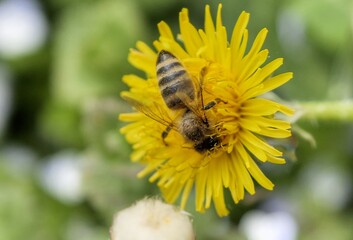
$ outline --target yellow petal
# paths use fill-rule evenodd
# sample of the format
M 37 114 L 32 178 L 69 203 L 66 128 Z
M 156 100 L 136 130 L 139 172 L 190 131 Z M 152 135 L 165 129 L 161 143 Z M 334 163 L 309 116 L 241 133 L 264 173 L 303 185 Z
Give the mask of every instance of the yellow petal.
M 185 209 L 186 203 L 193 186 L 194 181 L 192 180 L 194 179 L 190 179 L 186 182 L 182 196 L 181 203 L 181 209 Z
M 205 12 L 205 32 L 209 39 L 213 39 L 214 37 L 215 29 L 214 25 L 210 11 L 210 9 L 209 5 L 206 5 Z
M 245 64 L 242 64 L 241 74 L 238 76 L 240 82 L 239 84 L 239 88 L 243 88 L 239 91 L 244 93 L 244 89 L 248 89 L 259 84 L 256 83 L 262 81 L 261 77 L 263 76 L 259 75 L 255 77 L 251 77 L 267 59 L 268 55 L 268 50 L 266 49 L 255 54 L 255 56 L 250 59 L 245 60 L 245 57 L 244 60 Z M 243 82 L 245 82 L 245 86 L 243 86 Z
M 262 94 L 270 91 L 282 85 L 288 81 L 293 78 L 293 73 L 289 72 L 287 72 L 278 75 L 267 80 L 263 83 L 263 87 L 259 94 Z
M 223 216 L 227 216 L 229 213 L 228 209 L 227 209 L 225 204 L 223 190 L 222 190 L 218 196 L 215 196 L 214 194 L 213 199 L 214 203 L 217 214 L 222 217 Z
M 136 45 L 137 49 L 141 52 L 151 57 L 155 58 L 156 56 L 156 55 L 155 51 L 150 48 L 147 44 L 141 41 L 138 41 Z
M 189 21 L 188 12 L 186 11 L 182 11 L 179 15 L 179 22 L 181 34 L 182 39 L 184 43 L 184 45 L 187 51 L 192 57 L 196 57 L 198 51 L 201 46 L 202 48 L 202 42 L 197 30 Z
M 268 162 L 270 162 L 276 164 L 284 164 L 286 163 L 285 159 L 280 157 L 268 156 Z
M 195 200 L 196 210 L 199 211 L 204 211 L 205 194 L 206 186 L 207 179 L 208 177 L 205 170 L 201 170 L 197 176 L 196 181 L 196 185 L 195 187 L 197 191 L 196 192 L 196 196 Z
M 259 138 L 249 131 L 243 131 L 241 137 L 250 144 L 274 156 L 282 156 L 282 152 L 281 152 L 268 144 Z
M 249 17 L 250 17 L 249 13 L 247 13 L 243 11 L 239 17 L 238 20 L 235 25 L 233 30 L 231 39 L 230 46 L 232 56 L 231 63 L 231 69 L 233 69 L 233 71 L 238 70 L 237 67 L 238 66 L 240 61 L 243 57 L 245 49 L 245 47 L 247 43 L 247 34 L 245 34 L 247 23 L 248 25 Z
M 135 67 L 145 72 L 149 76 L 155 76 L 155 65 L 156 59 L 153 57 L 147 55 L 136 50 L 132 49 L 128 57 L 128 61 Z
M 271 190 L 273 190 L 274 185 L 263 173 L 259 168 L 256 163 L 252 160 L 250 162 L 250 168 L 248 169 L 250 173 L 259 184 L 266 189 Z
M 244 102 L 243 105 L 241 109 L 241 113 L 244 115 L 251 116 L 270 115 L 271 115 L 281 110 L 281 107 L 279 103 L 266 99 L 256 98 L 254 99 L 250 99 Z
M 239 153 L 240 152 L 236 152 L 232 154 L 233 158 L 232 160 L 233 160 L 234 167 L 238 177 L 239 178 L 246 189 L 250 194 L 254 194 L 255 192 L 253 181 L 249 173 L 242 160 L 240 159 L 241 157 Z M 241 198 L 245 197 L 242 194 Z
M 158 27 L 158 28 L 160 35 L 164 37 L 164 38 L 168 38 L 169 39 L 174 40 L 174 37 L 172 31 L 168 25 L 169 24 L 167 24 L 163 21 L 162 21 L 157 25 Z
M 217 160 L 221 166 L 221 174 L 223 185 L 223 186 L 227 188 L 229 186 L 230 178 L 230 162 L 228 158 L 227 157 L 223 157 L 218 159 Z

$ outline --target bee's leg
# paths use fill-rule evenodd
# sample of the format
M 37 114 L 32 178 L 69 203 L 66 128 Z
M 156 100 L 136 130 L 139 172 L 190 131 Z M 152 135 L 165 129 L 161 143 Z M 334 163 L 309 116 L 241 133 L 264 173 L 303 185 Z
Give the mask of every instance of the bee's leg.
M 170 124 L 171 125 L 167 126 L 167 128 L 163 131 L 161 136 L 162 136 L 163 143 L 167 146 L 168 146 L 168 145 L 165 140 L 165 139 L 168 135 L 169 133 L 172 129 L 172 125 Z
M 224 101 L 219 98 L 216 98 L 216 99 L 212 101 L 205 105 L 201 105 L 203 106 L 202 109 L 203 110 L 205 111 L 210 109 L 220 102 L 224 102 L 225 103 Z M 205 120 L 203 122 L 207 125 L 205 126 L 209 127 L 208 118 L 207 120 L 206 115 L 204 111 Z
M 217 104 L 221 102 L 223 103 L 227 103 L 226 101 L 219 99 L 221 98 L 216 98 L 216 99 L 212 101 L 205 105 L 202 109 L 204 110 L 208 110 L 215 106 Z

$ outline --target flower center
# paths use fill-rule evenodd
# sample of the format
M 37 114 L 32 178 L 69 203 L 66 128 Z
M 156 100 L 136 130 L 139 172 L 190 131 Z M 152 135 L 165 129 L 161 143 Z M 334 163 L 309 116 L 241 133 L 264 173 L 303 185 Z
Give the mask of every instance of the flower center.
M 231 74 L 226 71 L 220 64 L 215 63 L 211 63 L 203 69 L 204 73 L 200 83 L 200 87 L 206 119 L 209 123 L 211 133 L 220 138 L 220 146 L 227 146 L 235 144 L 237 140 L 237 134 L 240 129 L 241 105 L 239 101 L 238 86 L 232 78 Z M 222 149 L 221 147 L 216 149 Z

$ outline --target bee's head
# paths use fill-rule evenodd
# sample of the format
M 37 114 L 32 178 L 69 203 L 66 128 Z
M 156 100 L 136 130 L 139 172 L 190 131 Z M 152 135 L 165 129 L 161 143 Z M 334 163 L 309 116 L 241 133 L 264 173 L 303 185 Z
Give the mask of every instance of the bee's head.
M 194 149 L 200 153 L 204 153 L 205 151 L 209 151 L 214 149 L 216 146 L 220 144 L 220 139 L 218 137 L 210 136 L 206 138 L 201 142 L 194 145 Z

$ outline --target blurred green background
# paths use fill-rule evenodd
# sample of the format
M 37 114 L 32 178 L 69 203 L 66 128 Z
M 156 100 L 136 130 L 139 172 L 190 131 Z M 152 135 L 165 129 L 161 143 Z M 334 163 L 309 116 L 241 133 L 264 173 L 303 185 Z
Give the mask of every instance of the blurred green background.
M 126 88 L 121 81 L 122 74 L 133 73 L 141 74 L 127 63 L 128 50 L 140 39 L 149 44 L 158 37 L 156 24 L 163 19 L 178 33 L 178 13 L 182 7 L 189 7 L 192 22 L 199 28 L 203 27 L 204 5 L 209 3 L 215 17 L 218 1 L 154 0 L 2 0 L 0 4 L 0 239 L 54 240 L 58 239 L 71 240 L 83 239 L 94 240 L 108 239 L 113 213 L 148 195 L 160 194 L 155 186 L 134 176 L 142 167 L 129 161 L 130 148 L 118 131 L 122 124 L 117 121 L 117 115 L 130 109 L 119 97 L 119 92 Z M 280 166 L 260 165 L 277 187 L 271 192 L 258 188 L 256 195 L 249 196 L 237 206 L 228 200 L 231 215 L 220 220 L 212 209 L 203 214 L 194 212 L 193 196 L 189 200 L 188 210 L 192 213 L 197 239 L 282 239 L 327 239 L 344 240 L 353 239 L 353 123 L 308 120 L 297 123 L 315 138 L 316 146 L 296 135 L 288 141 L 288 164 Z M 269 32 L 265 47 L 270 49 L 270 59 L 285 57 L 285 63 L 279 72 L 294 71 L 295 78 L 276 92 L 282 98 L 293 103 L 305 101 L 344 101 L 353 97 L 353 2 L 349 0 L 300 0 L 294 1 L 264 0 L 223 0 L 223 19 L 230 32 L 241 11 L 245 10 L 251 13 L 249 28 L 252 41 L 260 28 L 267 27 Z

